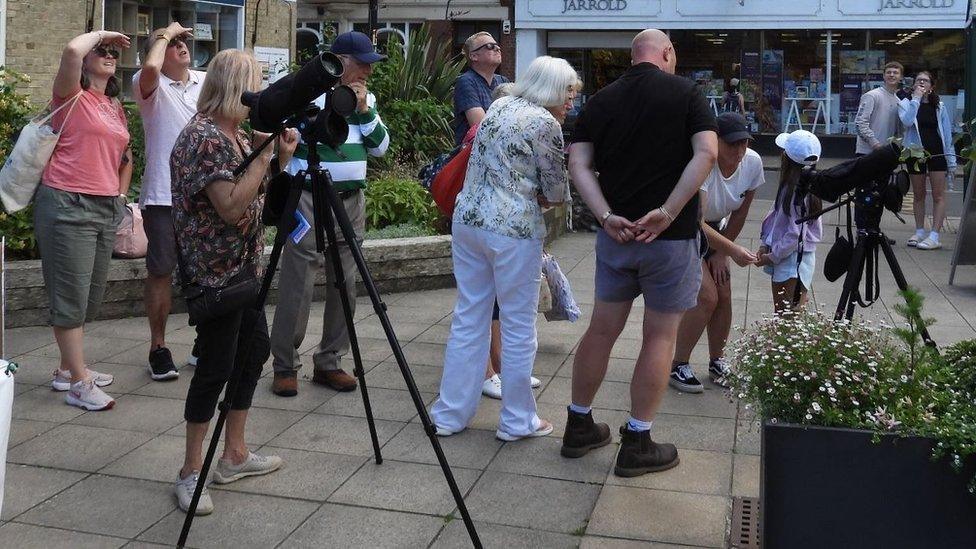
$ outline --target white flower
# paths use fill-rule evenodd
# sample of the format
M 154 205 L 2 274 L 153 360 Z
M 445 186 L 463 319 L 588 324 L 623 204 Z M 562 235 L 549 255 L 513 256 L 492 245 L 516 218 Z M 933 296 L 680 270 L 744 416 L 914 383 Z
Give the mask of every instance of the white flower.
M 815 401 L 812 405 L 813 410 L 818 413 L 822 411 L 822 407 L 816 402 Z

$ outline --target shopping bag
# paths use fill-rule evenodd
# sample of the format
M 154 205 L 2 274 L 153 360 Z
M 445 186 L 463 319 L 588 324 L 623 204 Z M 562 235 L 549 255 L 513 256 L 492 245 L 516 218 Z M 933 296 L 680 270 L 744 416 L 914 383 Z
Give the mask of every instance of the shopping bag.
M 552 295 L 546 275 L 542 273 L 540 280 L 540 291 L 537 309 L 538 313 L 548 313 L 552 308 Z
M 0 171 L 0 201 L 7 212 L 12 214 L 27 207 L 33 198 L 44 170 L 52 154 L 59 139 L 61 131 L 83 91 L 82 91 L 51 112 L 51 103 L 22 129 L 18 139 Z M 60 127 L 56 129 L 51 125 L 54 117 L 59 111 L 70 105 L 68 115 L 64 118 Z
M 14 376 L 7 372 L 8 363 L 4 360 L 0 359 L 0 463 L 6 463 L 6 456 L 11 422 L 12 406 L 14 395 Z M 4 493 L 5 467 L 0 467 L 0 511 L 2 511 L 2 506 Z
M 542 262 L 542 271 L 548 281 L 552 300 L 552 309 L 544 314 L 548 321 L 559 320 L 566 320 L 573 322 L 579 319 L 580 310 L 573 296 L 569 282 L 561 270 L 555 258 L 550 253 L 543 253 Z
M 137 203 L 128 203 L 122 220 L 116 232 L 116 239 L 113 250 L 113 257 L 133 259 L 145 257 L 147 253 L 148 239 L 144 228 L 142 215 Z

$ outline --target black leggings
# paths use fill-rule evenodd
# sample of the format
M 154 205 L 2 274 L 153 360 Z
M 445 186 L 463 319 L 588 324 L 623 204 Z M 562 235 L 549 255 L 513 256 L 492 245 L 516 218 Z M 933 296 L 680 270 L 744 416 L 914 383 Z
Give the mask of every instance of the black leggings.
M 184 417 L 188 423 L 205 423 L 212 419 L 221 391 L 230 377 L 236 362 L 242 361 L 246 346 L 246 338 L 251 335 L 252 339 L 250 353 L 243 365 L 242 375 L 231 405 L 232 410 L 245 410 L 250 407 L 252 398 L 264 364 L 270 355 L 270 343 L 265 312 L 249 309 L 238 311 L 201 324 L 196 327 L 197 337 L 198 362 L 187 395 Z M 252 321 L 254 325 L 253 334 L 245 334 L 247 321 Z

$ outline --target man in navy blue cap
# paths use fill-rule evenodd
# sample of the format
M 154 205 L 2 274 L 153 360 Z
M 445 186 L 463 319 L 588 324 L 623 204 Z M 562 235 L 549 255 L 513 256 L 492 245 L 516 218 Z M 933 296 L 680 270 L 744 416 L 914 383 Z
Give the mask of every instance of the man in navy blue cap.
M 367 91 L 367 81 L 372 71 L 372 64 L 387 57 L 376 52 L 370 39 L 361 32 L 348 32 L 337 36 L 330 50 L 343 61 L 343 71 L 340 82 L 354 90 L 358 100 L 357 111 L 348 117 L 349 137 L 336 150 L 321 144 L 318 151 L 323 167 L 329 171 L 360 243 L 365 231 L 365 204 L 363 190 L 366 186 L 367 156 L 384 156 L 389 144 L 389 135 L 377 112 L 375 97 Z M 298 350 L 305 336 L 314 283 L 314 271 L 321 256 L 316 253 L 313 231 L 287 239 L 282 255 L 278 301 L 271 334 L 274 374 L 272 391 L 279 396 L 293 396 L 297 394 L 297 371 L 301 366 Z M 350 391 L 356 388 L 356 379 L 339 367 L 340 357 L 349 351 L 349 339 L 330 255 L 326 250 L 324 267 L 327 279 L 322 338 L 313 357 L 313 383 L 327 386 L 339 391 Z M 341 233 L 337 234 L 341 261 L 351 306 L 355 309 L 356 265 Z M 307 148 L 303 142 L 286 168 L 293 175 L 307 167 Z M 313 222 L 312 195 L 310 188 L 305 188 L 299 204 L 299 212 L 309 223 Z M 317 106 L 325 108 L 325 95 L 316 100 Z

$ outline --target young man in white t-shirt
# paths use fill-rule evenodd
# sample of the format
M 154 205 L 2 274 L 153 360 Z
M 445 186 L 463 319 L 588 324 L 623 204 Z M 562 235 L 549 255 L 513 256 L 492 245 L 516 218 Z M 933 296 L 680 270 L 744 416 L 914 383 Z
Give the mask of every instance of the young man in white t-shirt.
M 682 392 L 701 393 L 704 389 L 689 365 L 690 354 L 707 327 L 710 360 L 709 365 L 709 376 L 713 382 L 724 387 L 728 367 L 723 357 L 731 326 L 732 315 L 729 258 L 742 267 L 756 262 L 756 258 L 748 249 L 734 243 L 745 222 L 756 189 L 764 183 L 764 172 L 761 157 L 748 147 L 751 138 L 745 118 L 737 113 L 722 113 L 717 119 L 719 142 L 717 162 L 703 184 L 701 190 L 702 228 L 708 238 L 709 248 L 702 262 L 703 276 L 697 307 L 686 312 L 679 327 L 673 364 L 669 384 Z
M 173 21 L 168 27 L 154 31 L 147 42 L 141 69 L 133 77 L 133 91 L 142 117 L 145 137 L 145 166 L 139 202 L 148 239 L 148 250 L 146 260 L 148 274 L 145 285 L 145 302 L 151 335 L 149 368 L 152 379 L 159 381 L 178 378 L 178 372 L 165 341 L 165 329 L 172 298 L 172 276 L 178 262 L 172 215 L 170 164 L 171 152 L 178 136 L 197 110 L 197 103 L 206 73 L 189 70 L 191 58 L 186 42 L 192 35 L 193 30 Z M 195 364 L 195 358 L 192 354 L 188 362 Z

